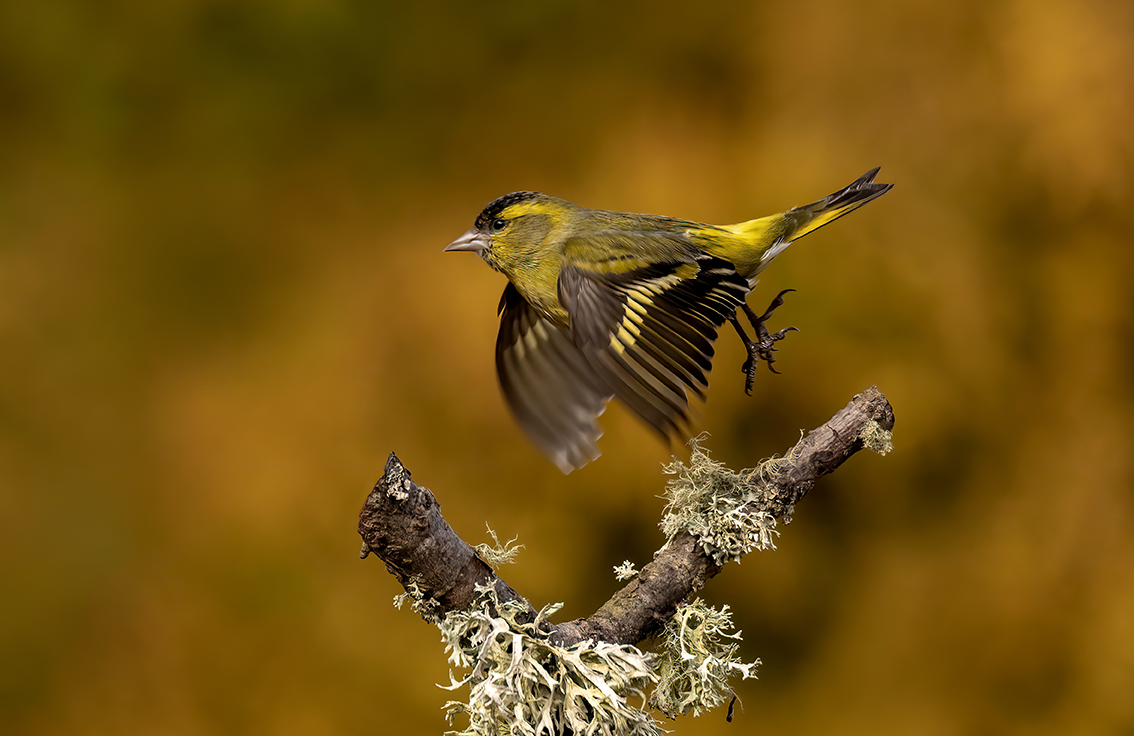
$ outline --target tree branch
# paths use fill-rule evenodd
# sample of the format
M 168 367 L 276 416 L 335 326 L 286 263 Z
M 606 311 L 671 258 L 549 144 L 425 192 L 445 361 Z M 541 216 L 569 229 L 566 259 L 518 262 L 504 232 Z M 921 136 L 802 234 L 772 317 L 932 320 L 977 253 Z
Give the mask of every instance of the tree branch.
M 363 539 L 362 557 L 375 553 L 402 585 L 424 604 L 418 608 L 428 617 L 469 608 L 478 584 L 493 584 L 500 601 L 525 600 L 495 573 L 445 522 L 433 492 L 412 482 L 409 472 L 391 452 L 383 476 L 367 498 L 360 515 L 359 532 Z M 555 641 L 565 646 L 586 639 L 618 643 L 636 644 L 660 628 L 680 603 L 723 569 L 703 549 L 697 538 L 681 533 L 655 554 L 654 559 L 592 616 L 552 626 Z M 791 514 L 794 506 L 814 485 L 817 479 L 831 472 L 865 446 L 885 453 L 895 416 L 889 403 L 875 386 L 856 396 L 827 423 L 811 431 L 784 455 L 766 481 L 769 496 L 750 503 L 778 518 Z

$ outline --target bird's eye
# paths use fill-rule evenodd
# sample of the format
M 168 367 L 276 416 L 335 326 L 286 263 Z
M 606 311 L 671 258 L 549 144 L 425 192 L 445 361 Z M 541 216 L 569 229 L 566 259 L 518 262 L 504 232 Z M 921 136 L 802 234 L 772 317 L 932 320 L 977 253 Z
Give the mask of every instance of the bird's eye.
M 508 220 L 501 218 L 497 218 L 492 221 L 490 227 L 493 232 L 498 232 L 504 229 L 508 225 Z

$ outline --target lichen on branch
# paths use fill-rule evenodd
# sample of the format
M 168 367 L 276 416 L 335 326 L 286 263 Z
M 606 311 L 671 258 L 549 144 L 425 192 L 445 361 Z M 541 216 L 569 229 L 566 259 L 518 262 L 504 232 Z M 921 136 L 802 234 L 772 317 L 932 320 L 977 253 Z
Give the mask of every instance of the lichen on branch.
M 775 517 L 766 509 L 778 491 L 769 480 L 784 461 L 773 459 L 766 460 L 754 468 L 737 472 L 712 459 L 702 444 L 704 434 L 690 440 L 691 455 L 688 464 L 675 459 L 663 468 L 665 473 L 675 476 L 666 483 L 665 497 L 669 500 L 659 526 L 670 542 L 679 534 L 687 533 L 697 538 L 705 552 L 718 565 L 737 560 L 752 550 L 775 549 L 773 537 L 778 535 Z
M 527 620 L 527 608 L 515 602 L 501 602 L 492 587 L 479 588 L 480 597 L 469 611 L 452 611 L 438 623 L 451 665 L 470 670 L 459 680 L 452 677 L 448 690 L 469 687 L 468 702 L 450 701 L 445 706 L 449 723 L 462 714 L 469 718 L 468 728 L 451 736 L 495 736 L 501 732 L 521 736 L 553 736 L 567 732 L 581 736 L 661 736 L 660 727 L 648 712 L 632 702 L 646 703 L 647 688 L 655 682 L 653 656 L 635 647 L 588 640 L 568 646 L 554 644 L 544 621 L 559 608 L 559 604 L 542 609 L 534 620 Z
M 652 704 L 670 715 L 703 712 L 732 695 L 729 677 L 753 677 L 758 661 L 746 664 L 737 657 L 740 633 L 732 633 L 727 607 L 717 610 L 687 599 L 730 562 L 755 549 L 772 549 L 778 519 L 789 520 L 796 503 L 813 488 L 817 479 L 831 472 L 862 448 L 885 454 L 892 449 L 893 410 L 875 386 L 856 396 L 827 422 L 803 436 L 786 454 L 743 471 L 728 470 L 694 441 L 690 461 L 667 466 L 669 503 L 662 524 L 669 540 L 640 571 L 627 561 L 615 573 L 627 583 L 590 617 L 554 624 L 548 619 L 558 606 L 536 610 L 492 570 L 515 555 L 515 541 L 483 545 L 474 549 L 462 540 L 443 518 L 434 494 L 413 482 L 408 471 L 391 452 L 384 475 L 368 497 L 360 514 L 359 531 L 363 538 L 362 557 L 375 553 L 403 586 L 418 613 L 441 628 L 453 665 L 470 671 L 448 687 L 469 687 L 470 700 L 446 705 L 450 719 L 465 713 L 471 720 L 463 735 L 626 734 L 653 736 L 660 728 L 643 707 L 652 686 Z M 659 635 L 657 656 L 635 646 L 652 635 Z

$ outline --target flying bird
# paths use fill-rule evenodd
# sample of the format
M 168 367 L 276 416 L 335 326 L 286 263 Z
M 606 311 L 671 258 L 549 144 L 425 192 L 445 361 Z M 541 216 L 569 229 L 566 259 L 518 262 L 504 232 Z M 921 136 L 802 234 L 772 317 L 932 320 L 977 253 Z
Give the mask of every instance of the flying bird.
M 613 396 L 665 437 L 687 437 L 691 423 L 689 391 L 703 399 L 719 327 L 730 321 L 746 347 L 746 392 L 751 393 L 756 367 L 762 359 L 772 369 L 774 346 L 792 327 L 771 334 L 764 323 L 782 302 L 782 291 L 759 316 L 745 302 L 761 271 L 791 243 L 887 192 L 893 185 L 874 182 L 877 167 L 844 188 L 813 203 L 765 217 L 721 226 L 663 216 L 588 209 L 556 197 L 529 191 L 512 192 L 493 201 L 477 216 L 473 227 L 443 250 L 473 252 L 509 279 L 499 304 L 501 322 L 496 345 L 496 370 L 506 402 L 526 436 L 566 474 L 599 457 L 597 419 Z M 756 333 L 751 339 L 736 315 L 742 310 Z

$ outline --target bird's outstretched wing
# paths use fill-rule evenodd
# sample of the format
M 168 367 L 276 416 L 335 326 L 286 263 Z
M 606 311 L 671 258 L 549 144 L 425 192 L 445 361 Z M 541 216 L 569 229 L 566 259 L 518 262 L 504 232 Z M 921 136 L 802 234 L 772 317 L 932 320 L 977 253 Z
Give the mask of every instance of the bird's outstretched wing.
M 608 263 L 595 270 L 584 263 L 565 265 L 558 280 L 558 296 L 569 315 L 571 333 L 574 343 L 601 380 L 611 387 L 615 396 L 666 437 L 687 435 L 691 422 L 688 389 L 703 397 L 714 351 L 712 345 L 722 324 L 736 313 L 750 289 L 747 280 L 738 275 L 730 262 L 697 251 L 682 258 L 615 271 Z
M 575 343 L 569 329 L 549 322 L 522 297 L 510 282 L 500 300 L 501 323 L 496 346 L 496 364 L 499 381 L 506 400 L 519 425 L 535 445 L 566 474 L 599 457 L 597 441 L 602 434 L 596 421 L 615 392 L 597 374 Z

